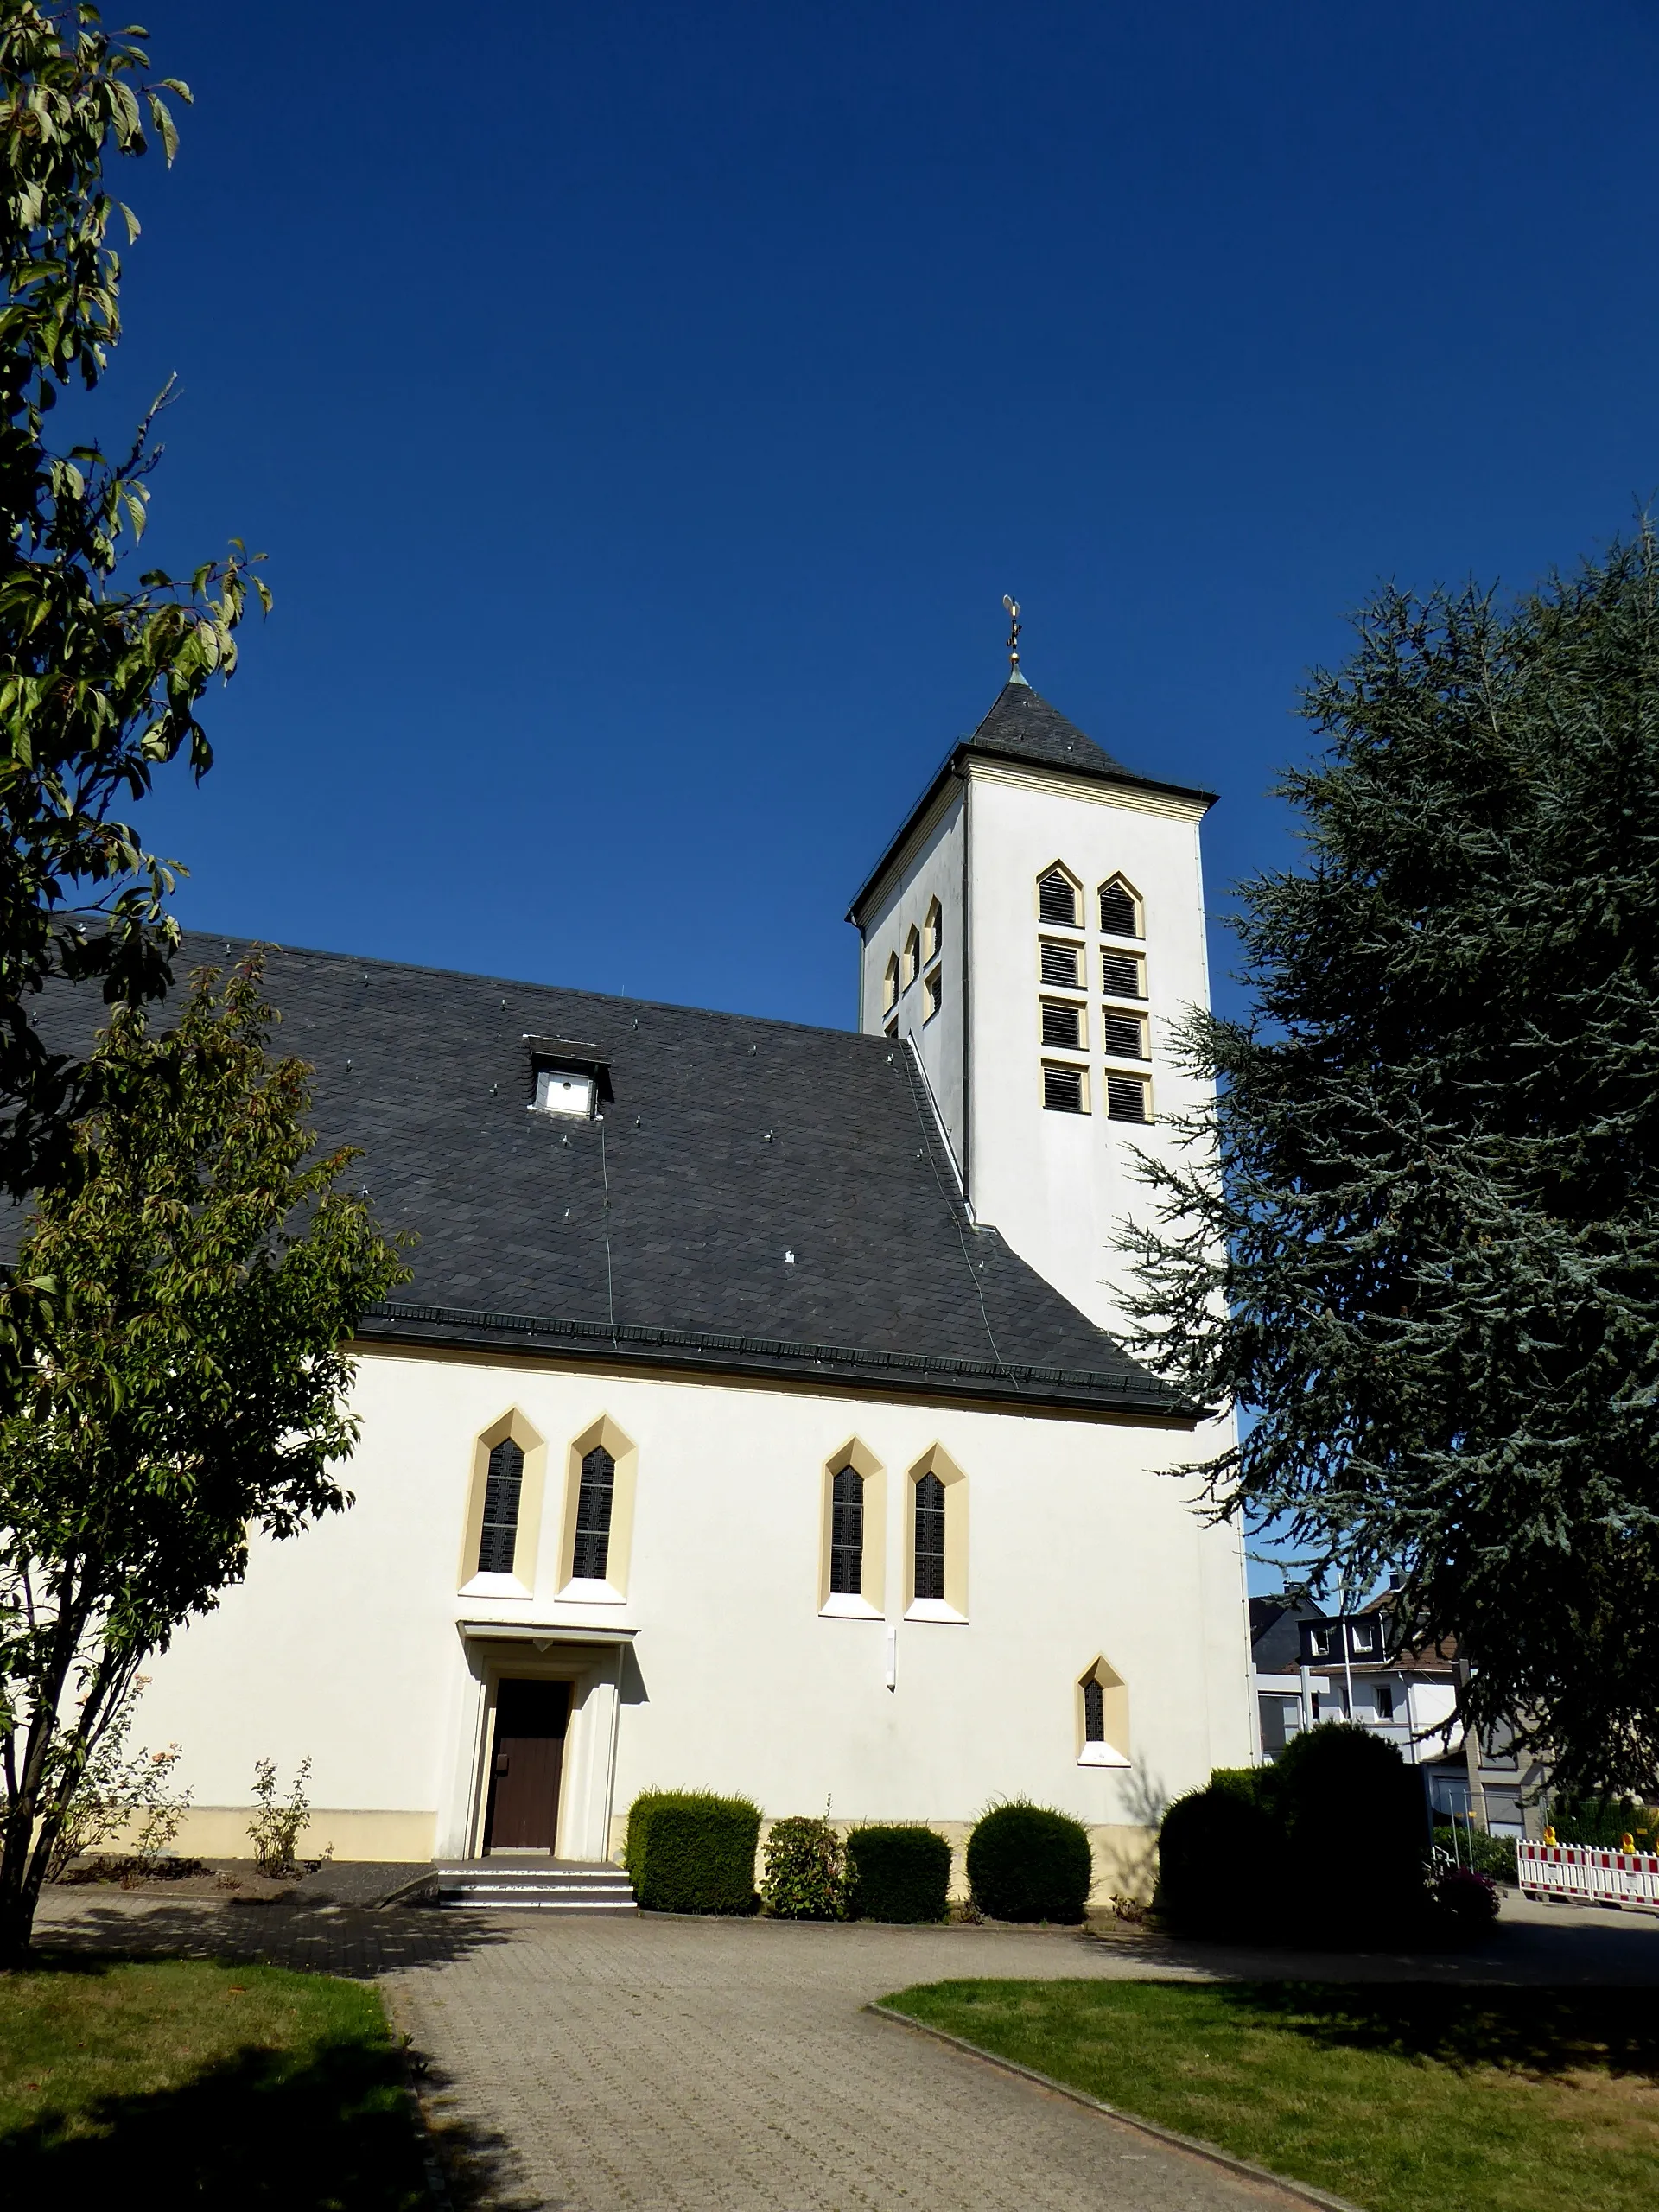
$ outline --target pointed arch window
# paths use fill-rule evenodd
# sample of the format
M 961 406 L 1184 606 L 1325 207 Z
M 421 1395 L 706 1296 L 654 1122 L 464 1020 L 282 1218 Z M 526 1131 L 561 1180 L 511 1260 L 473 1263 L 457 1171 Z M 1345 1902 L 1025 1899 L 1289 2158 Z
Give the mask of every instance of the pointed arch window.
M 524 1453 L 519 1445 L 509 1437 L 495 1444 L 488 1454 L 483 1513 L 475 1572 L 508 1575 L 513 1573 L 524 1483 Z
M 920 941 L 918 931 L 912 927 L 907 933 L 904 944 L 901 982 L 903 988 L 908 990 L 916 981 L 920 970 Z
M 937 1474 L 930 1471 L 922 1475 L 914 1485 L 914 1599 L 941 1603 L 945 1599 L 946 1535 L 946 1488 Z
M 1057 867 L 1048 871 L 1039 881 L 1039 915 L 1042 922 L 1073 928 L 1078 927 L 1077 895 L 1076 886 L 1062 869 Z
M 1122 1678 L 1103 1656 L 1094 1659 L 1077 1680 L 1078 1764 L 1125 1767 L 1130 1764 L 1128 1693 Z
M 1105 934 L 1137 938 L 1144 935 L 1141 904 L 1135 891 L 1122 876 L 1116 876 L 1100 886 L 1098 894 L 1101 931 Z
M 890 1014 L 897 1005 L 899 994 L 899 969 L 898 956 L 894 954 L 889 957 L 885 970 L 883 984 L 883 1014 Z
M 938 957 L 942 948 L 942 909 L 938 898 L 930 902 L 924 922 L 922 938 L 922 957 L 925 966 Z
M 850 1464 L 836 1470 L 832 1478 L 830 1589 L 832 1596 L 861 1596 L 864 1530 L 864 1480 Z
M 607 1580 L 616 1471 L 615 1459 L 601 1444 L 588 1451 L 582 1459 L 573 1561 L 573 1579 L 599 1581 Z

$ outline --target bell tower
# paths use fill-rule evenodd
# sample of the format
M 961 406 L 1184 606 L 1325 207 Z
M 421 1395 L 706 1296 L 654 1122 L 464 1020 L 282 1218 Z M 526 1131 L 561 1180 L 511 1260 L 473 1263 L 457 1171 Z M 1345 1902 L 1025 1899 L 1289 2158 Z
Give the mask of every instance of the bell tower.
M 1189 1008 L 1210 1002 L 1198 828 L 1214 795 L 1142 775 L 1114 759 L 1033 690 L 1018 664 L 1018 608 L 1011 604 L 1010 677 L 977 728 L 950 752 L 855 899 L 849 915 L 861 934 L 860 1028 L 908 1041 L 925 1071 L 971 1210 L 1101 1327 L 1121 1332 L 1126 1260 L 1115 1248 L 1123 1223 L 1148 1215 L 1151 1197 L 1135 1175 L 1135 1154 L 1174 1155 L 1170 1120 L 1202 1103 L 1201 1088 L 1178 1067 L 1170 1049 L 1173 1027 Z

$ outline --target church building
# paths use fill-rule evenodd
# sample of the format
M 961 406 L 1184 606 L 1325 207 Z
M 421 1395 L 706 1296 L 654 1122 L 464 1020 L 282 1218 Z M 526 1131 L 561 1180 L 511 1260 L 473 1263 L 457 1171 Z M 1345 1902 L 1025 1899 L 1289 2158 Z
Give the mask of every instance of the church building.
M 365 1321 L 355 1349 L 360 1443 L 345 1473 L 355 1503 L 290 1541 L 257 1543 L 246 1580 L 151 1663 L 134 1741 L 179 1744 L 194 1802 L 179 1849 L 245 1857 L 255 1759 L 312 1760 L 307 1855 L 410 1862 L 529 1853 L 601 1864 L 618 1853 L 629 1802 L 651 1784 L 746 1794 L 766 1814 L 934 1823 L 956 1840 L 991 1802 L 1026 1796 L 1088 1825 L 1104 1889 L 1135 1882 L 1161 1806 L 1253 1751 L 1249 1637 L 1241 1537 L 1205 1521 L 1180 1467 L 1216 1450 L 1220 1430 L 1125 1354 L 1120 1224 L 1148 1202 L 1134 1169 L 1198 1095 L 1168 1050 L 1173 1024 L 1208 994 L 1198 828 L 1211 796 L 1131 772 L 1037 696 L 1017 665 L 982 724 L 950 752 L 852 901 L 860 947 L 859 1024 L 849 1033 L 311 951 L 267 956 L 279 1048 L 312 1064 L 319 1136 L 353 1144 L 378 1220 L 417 1233 L 411 1282 Z M 224 965 L 244 944 L 192 936 L 185 963 Z

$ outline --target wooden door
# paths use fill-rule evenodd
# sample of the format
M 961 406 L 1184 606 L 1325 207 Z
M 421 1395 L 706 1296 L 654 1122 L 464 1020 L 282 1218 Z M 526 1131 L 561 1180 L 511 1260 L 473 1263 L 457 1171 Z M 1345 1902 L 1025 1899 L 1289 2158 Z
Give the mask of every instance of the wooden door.
M 569 1683 L 505 1678 L 499 1682 L 485 1849 L 555 1847 L 560 1781 L 570 1695 Z

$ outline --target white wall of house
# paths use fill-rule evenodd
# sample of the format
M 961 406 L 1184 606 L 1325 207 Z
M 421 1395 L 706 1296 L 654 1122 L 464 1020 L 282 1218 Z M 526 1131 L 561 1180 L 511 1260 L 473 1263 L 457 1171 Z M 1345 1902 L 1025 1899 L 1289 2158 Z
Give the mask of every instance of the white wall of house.
M 495 1674 L 561 1670 L 576 1685 L 558 1842 L 569 1856 L 601 1858 L 632 1795 L 651 1783 L 748 1792 L 769 1815 L 834 1810 L 837 1818 L 968 1821 L 998 1795 L 1027 1793 L 1103 1830 L 1141 1828 L 1160 1802 L 1251 1756 L 1250 1690 L 1238 1538 L 1201 1523 L 1170 1470 L 1193 1454 L 1191 1433 L 562 1367 L 514 1357 L 367 1351 L 354 1392 L 364 1436 L 348 1473 L 356 1503 L 293 1541 L 255 1544 L 247 1580 L 153 1664 L 137 1732 L 151 1745 L 177 1739 L 198 1808 L 184 1846 L 227 1854 L 242 1849 L 255 1758 L 313 1761 L 311 1851 L 330 1841 L 340 1856 L 411 1859 L 477 1848 L 486 1707 Z M 511 1411 L 546 1444 L 535 1560 L 518 1562 L 522 1589 L 468 1584 L 464 1542 L 480 1436 Z M 611 1567 L 612 1593 L 561 1594 L 573 1446 L 604 1418 L 635 1447 L 631 1539 Z M 904 1618 L 910 1470 L 941 1446 L 967 1485 L 965 1619 Z M 871 1618 L 823 1614 L 824 1473 L 855 1438 L 884 1478 L 885 1510 L 866 1539 Z M 1078 1678 L 1101 1656 L 1128 1685 L 1128 1767 L 1080 1764 Z M 632 1636 L 629 1645 L 527 1641 L 537 1628 L 551 1637 Z

